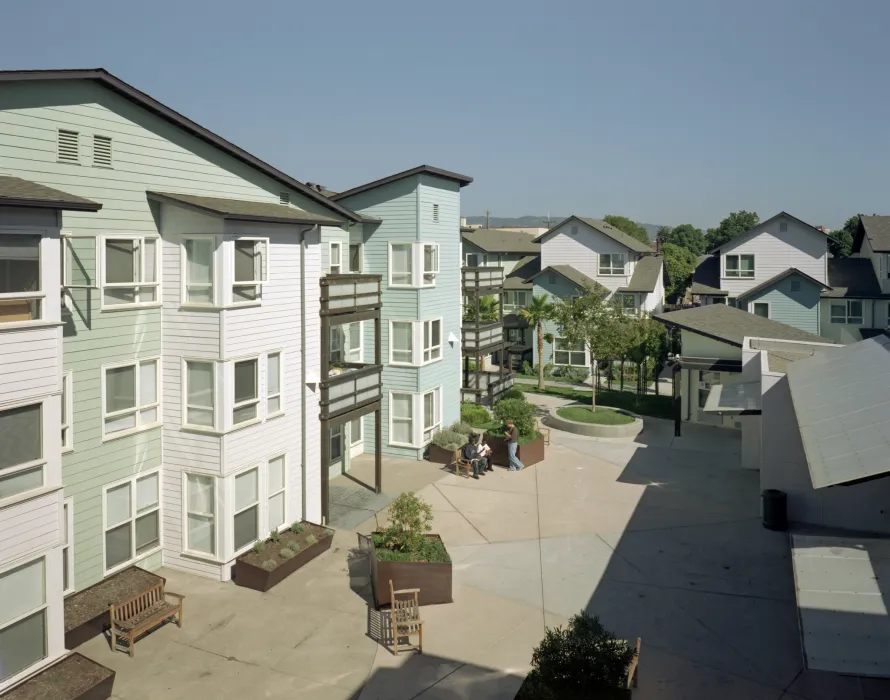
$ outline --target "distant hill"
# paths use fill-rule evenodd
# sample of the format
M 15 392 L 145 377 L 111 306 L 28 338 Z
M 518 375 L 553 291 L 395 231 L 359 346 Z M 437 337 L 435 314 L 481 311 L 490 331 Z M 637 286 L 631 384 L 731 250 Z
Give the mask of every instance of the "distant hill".
M 492 228 L 505 227 L 544 227 L 548 226 L 547 216 L 533 216 L 532 215 L 519 217 L 498 217 L 494 216 L 490 217 L 489 226 Z M 647 230 L 650 241 L 654 241 L 659 225 L 636 222 L 641 226 Z M 467 223 L 475 225 L 485 225 L 486 221 L 485 216 L 466 216 Z M 550 216 L 550 223 L 555 224 L 566 218 L 565 216 Z

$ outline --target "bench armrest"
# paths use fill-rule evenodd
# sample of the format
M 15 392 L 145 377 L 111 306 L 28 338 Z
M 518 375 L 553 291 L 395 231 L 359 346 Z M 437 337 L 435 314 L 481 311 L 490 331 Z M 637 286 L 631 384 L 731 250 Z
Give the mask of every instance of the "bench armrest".
M 169 591 L 165 591 L 165 596 L 171 596 L 176 598 L 180 600 L 182 600 L 187 596 L 180 594 Z
M 400 594 L 417 593 L 421 592 L 419 588 L 411 588 L 409 589 L 393 590 L 393 594 L 397 595 Z

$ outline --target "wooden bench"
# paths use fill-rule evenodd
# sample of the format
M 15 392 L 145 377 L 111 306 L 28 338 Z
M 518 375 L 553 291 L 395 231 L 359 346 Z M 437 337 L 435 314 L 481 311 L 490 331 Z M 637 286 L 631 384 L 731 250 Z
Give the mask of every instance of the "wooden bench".
M 129 657 L 134 657 L 134 643 L 138 636 L 167 620 L 175 617 L 176 625 L 181 628 L 183 616 L 182 603 L 185 596 L 166 591 L 162 582 L 135 596 L 116 604 L 110 604 L 109 609 L 111 624 L 111 643 L 113 651 L 117 649 L 117 640 L 119 636 L 127 636 L 129 643 Z M 168 596 L 175 598 L 177 602 L 172 603 L 167 600 Z
M 423 622 L 419 614 L 419 597 L 420 589 L 416 588 L 398 590 L 394 590 L 391 578 L 389 582 L 391 597 L 391 620 L 393 636 L 393 647 L 394 655 L 397 656 L 401 647 L 410 647 L 410 638 L 418 635 L 418 643 L 417 650 L 422 654 L 422 642 L 423 636 L 422 632 Z M 402 636 L 408 639 L 408 645 L 400 645 L 399 640 Z
M 463 459 L 461 456 L 461 450 L 459 449 L 454 451 L 455 474 L 459 476 L 461 469 L 465 470 L 465 479 L 470 477 L 472 470 L 472 465 L 471 461 Z

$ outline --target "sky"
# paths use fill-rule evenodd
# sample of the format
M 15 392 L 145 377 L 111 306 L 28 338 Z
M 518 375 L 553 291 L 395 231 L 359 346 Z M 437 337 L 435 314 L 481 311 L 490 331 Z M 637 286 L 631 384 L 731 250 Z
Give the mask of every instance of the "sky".
M 463 215 L 620 215 L 651 224 L 714 226 L 731 210 L 754 210 L 765 220 L 782 209 L 814 225 L 838 227 L 854 213 L 890 213 L 890 90 L 886 28 L 890 23 L 890 3 L 885 0 L 627 0 L 623 1 L 457 0 L 442 3 L 377 0 L 327 2 L 235 1 L 5 0 L 0 23 L 0 69 L 103 68 L 294 177 L 341 190 L 424 163 L 470 175 L 475 181 L 461 191 Z

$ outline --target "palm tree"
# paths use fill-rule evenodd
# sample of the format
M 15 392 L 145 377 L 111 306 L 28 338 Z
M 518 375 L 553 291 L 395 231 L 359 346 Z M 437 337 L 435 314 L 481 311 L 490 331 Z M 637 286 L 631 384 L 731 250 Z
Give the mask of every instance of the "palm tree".
M 531 303 L 519 311 L 519 315 L 537 330 L 538 364 L 538 389 L 544 391 L 544 323 L 551 318 L 553 311 L 553 305 L 548 301 L 549 297 L 546 293 L 542 295 L 533 297 Z
M 662 245 L 667 242 L 667 240 L 673 230 L 670 226 L 662 225 L 657 228 L 656 241 Z

